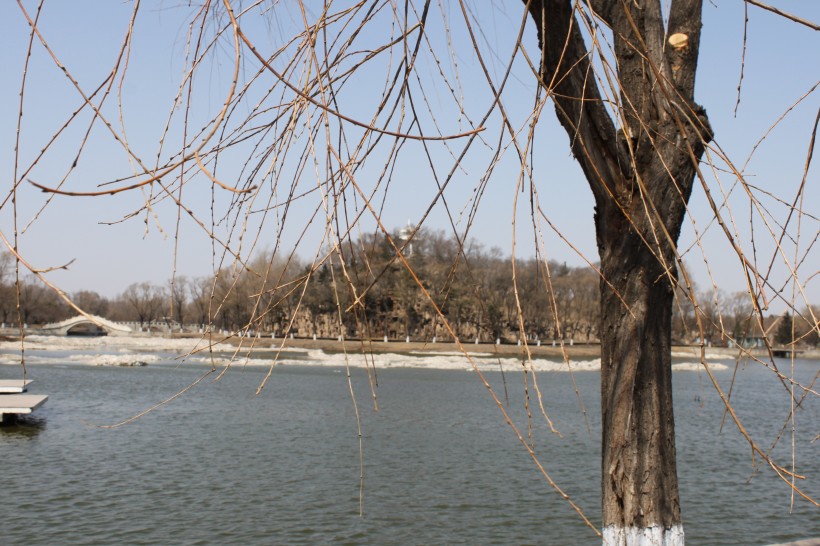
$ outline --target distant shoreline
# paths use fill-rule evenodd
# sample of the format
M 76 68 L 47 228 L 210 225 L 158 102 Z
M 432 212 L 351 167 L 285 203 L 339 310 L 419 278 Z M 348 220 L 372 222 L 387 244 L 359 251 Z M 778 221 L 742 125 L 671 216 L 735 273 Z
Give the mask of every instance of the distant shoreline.
M 463 350 L 469 353 L 496 354 L 503 357 L 524 356 L 528 350 L 533 357 L 552 357 L 559 358 L 563 355 L 561 345 L 544 344 L 530 343 L 526 345 L 503 344 L 462 342 L 461 347 L 453 342 L 415 342 L 371 340 L 349 340 L 341 341 L 328 339 L 278 338 L 273 341 L 272 346 L 283 343 L 284 349 L 293 348 L 319 350 L 331 353 L 351 352 L 390 353 L 404 354 L 417 353 L 459 352 Z M 600 345 L 594 344 L 573 345 L 565 344 L 564 349 L 568 355 L 574 358 L 581 357 L 600 357 Z M 238 344 L 238 338 L 232 338 L 231 343 Z
M 225 338 L 216 332 L 212 339 L 222 345 L 246 349 L 252 347 L 256 350 L 268 352 L 283 349 L 321 350 L 327 353 L 338 353 L 415 354 L 456 353 L 462 350 L 472 354 L 496 355 L 507 358 L 516 357 L 526 358 L 528 352 L 533 357 L 560 361 L 564 355 L 571 360 L 592 359 L 600 357 L 600 343 L 555 344 L 542 342 L 540 346 L 535 342 L 516 344 L 476 343 L 472 341 L 463 341 L 460 346 L 452 341 L 416 341 L 348 340 L 279 337 L 241 338 L 236 336 Z M 203 334 L 137 334 L 125 337 L 132 340 L 141 338 L 150 339 L 201 339 Z M 739 354 L 737 348 L 717 347 L 705 347 L 705 353 L 708 358 L 736 358 Z M 699 359 L 701 348 L 696 345 L 678 345 L 672 347 L 672 356 Z M 820 349 L 798 350 L 797 359 L 820 360 Z M 6 329 L 0 333 L 0 341 L 19 342 L 20 336 L 17 330 Z M 762 349 L 753 349 L 751 355 L 763 359 L 767 358 L 767 352 Z M 26 336 L 40 336 L 33 328 Z M 113 340 L 119 336 L 109 336 Z
M 330 339 L 286 338 L 279 337 L 273 340 L 268 349 L 274 349 L 280 346 L 285 350 L 289 348 L 315 350 L 320 350 L 330 353 L 356 352 L 408 354 L 417 353 L 460 352 L 459 345 L 451 341 L 423 342 L 414 342 L 371 340 L 349 340 L 341 341 Z M 505 357 L 525 356 L 527 352 L 535 358 L 560 359 L 565 354 L 572 360 L 596 358 L 600 357 L 600 344 L 567 344 L 553 346 L 551 342 L 538 345 L 535 341 L 525 345 L 507 344 L 479 343 L 464 341 L 460 347 L 468 353 L 494 354 Z M 738 350 L 734 348 L 720 347 L 705 347 L 706 357 L 734 358 L 738 356 Z M 683 345 L 672 346 L 673 357 L 682 356 L 699 359 L 701 346 Z M 820 350 L 798 350 L 798 358 L 820 360 Z M 245 347 L 253 341 L 234 337 L 226 342 Z M 765 350 L 755 348 L 751 353 L 758 358 L 764 358 L 768 355 Z M 271 340 L 265 339 L 265 344 Z

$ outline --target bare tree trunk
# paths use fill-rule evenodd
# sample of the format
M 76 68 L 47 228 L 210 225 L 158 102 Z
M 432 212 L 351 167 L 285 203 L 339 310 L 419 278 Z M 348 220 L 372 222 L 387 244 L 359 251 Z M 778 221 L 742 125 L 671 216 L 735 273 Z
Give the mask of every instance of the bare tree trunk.
M 601 304 L 602 474 L 604 543 L 609 546 L 641 544 L 682 545 L 684 540 L 677 480 L 671 374 L 671 319 L 677 271 L 675 248 L 692 188 L 698 162 L 712 133 L 704 111 L 693 100 L 701 20 L 702 0 L 671 0 L 666 24 L 659 0 L 590 0 L 586 5 L 612 30 L 618 78 L 608 97 L 618 96 L 614 119 L 601 97 L 582 30 L 584 22 L 596 20 L 593 16 L 575 17 L 575 9 L 580 5 L 570 0 L 524 0 L 536 26 L 542 55 L 541 84 L 551 95 L 560 121 L 570 137 L 570 144 L 596 200 L 595 226 L 601 265 L 600 298 Z
M 683 544 L 683 537 L 677 475 L 671 375 L 671 317 L 673 301 L 673 289 L 667 274 L 655 255 L 642 243 L 633 229 L 618 229 L 617 223 L 599 218 L 598 222 L 612 226 L 605 234 L 602 269 L 606 281 L 601 280 L 601 353 L 602 467 L 602 502 L 605 545 L 637 544 Z M 628 309 L 620 298 L 630 303 Z

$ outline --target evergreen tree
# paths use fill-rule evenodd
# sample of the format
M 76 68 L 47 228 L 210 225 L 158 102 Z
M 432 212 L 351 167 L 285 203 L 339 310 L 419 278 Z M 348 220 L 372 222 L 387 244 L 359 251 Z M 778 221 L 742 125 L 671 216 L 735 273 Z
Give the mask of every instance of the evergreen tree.
M 793 340 L 792 336 L 793 332 L 793 316 L 787 311 L 782 317 L 779 323 L 775 336 L 775 342 L 779 345 L 786 345 L 791 344 Z

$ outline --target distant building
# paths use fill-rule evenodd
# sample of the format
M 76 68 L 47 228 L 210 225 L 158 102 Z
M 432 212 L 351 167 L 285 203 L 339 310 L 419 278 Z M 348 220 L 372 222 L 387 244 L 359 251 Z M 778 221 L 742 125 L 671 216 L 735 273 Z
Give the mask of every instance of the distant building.
M 399 230 L 399 238 L 402 242 L 402 252 L 404 256 L 408 258 L 413 255 L 413 246 L 412 242 L 409 242 L 417 230 L 417 227 L 415 226 L 408 220 L 407 226 L 404 227 Z

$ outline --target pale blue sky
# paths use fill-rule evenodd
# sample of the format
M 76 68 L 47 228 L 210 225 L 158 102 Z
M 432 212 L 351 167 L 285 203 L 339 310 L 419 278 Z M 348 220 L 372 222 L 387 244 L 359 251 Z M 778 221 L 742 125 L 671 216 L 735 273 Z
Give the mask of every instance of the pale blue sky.
M 696 98 L 708 111 L 719 145 L 740 168 L 766 130 L 820 79 L 820 33 L 751 6 L 741 105 L 734 116 L 743 44 L 743 3 L 739 0 L 706 1 Z M 140 191 L 93 199 L 56 196 L 30 227 L 23 231 L 48 197 L 23 183 L 17 196 L 17 223 L 21 253 L 37 267 L 54 267 L 75 259 L 69 271 L 51 272 L 48 277 L 69 292 L 85 288 L 113 297 L 131 283 L 144 280 L 162 283 L 172 275 L 176 211 L 165 203 L 156 208 L 157 218 L 143 214 L 112 226 L 144 202 Z M 180 79 L 186 30 L 183 22 L 193 9 L 167 2 L 142 2 L 123 97 L 127 135 L 132 146 L 149 165 L 156 161 L 157 143 Z M 126 29 L 132 2 L 46 1 L 39 28 L 60 59 L 89 94 L 110 69 Z M 537 131 L 534 181 L 547 216 L 589 260 L 597 259 L 592 223 L 593 199 L 569 152 L 567 138 L 556 122 L 551 106 L 544 112 Z M 790 202 L 802 176 L 811 129 L 820 103 L 816 90 L 800 103 L 758 148 L 745 170 L 749 182 Z M 20 150 L 21 168 L 27 167 L 49 138 L 82 103 L 78 94 L 37 43 L 29 66 Z M 16 2 L 0 2 L 0 63 L 6 76 L 0 86 L 0 173 L 5 198 L 14 177 L 14 147 L 21 78 L 29 29 Z M 421 217 L 436 189 L 420 145 L 410 142 L 391 182 L 382 219 L 391 230 Z M 513 152 L 508 152 L 488 183 L 470 235 L 487 246 L 510 252 L 517 163 Z M 696 187 L 692 201 L 693 219 L 702 236 L 714 281 L 727 292 L 745 289 L 741 270 L 717 225 L 707 226 L 710 216 L 702 188 Z M 89 146 L 65 188 L 88 191 L 98 184 L 131 172 L 122 150 L 97 126 L 92 133 Z M 499 80 L 524 8 L 514 2 L 503 8 L 473 1 L 486 48 L 495 47 L 498 57 L 488 59 L 495 82 Z M 215 60 L 197 76 L 198 94 L 193 119 L 219 110 L 232 69 L 229 39 Z M 211 273 L 215 261 L 209 239 L 190 220 L 182 218 L 177 273 L 196 277 Z M 466 208 L 488 164 L 489 148 L 477 144 L 444 195 L 455 219 Z M 47 185 L 56 186 L 71 164 L 87 123 L 78 123 L 32 170 L 28 177 Z M 754 215 L 755 239 L 749 238 L 750 206 L 741 189 L 736 187 L 729 201 L 744 248 L 755 251 L 759 265 L 767 266 L 774 251 L 764 223 Z M 521 58 L 503 96 L 516 129 L 526 128 L 527 114 L 532 108 L 536 88 Z M 463 51 L 457 58 L 462 93 L 472 119 L 479 119 L 490 102 L 477 62 Z M 278 235 L 292 247 L 317 201 L 298 201 L 281 232 L 275 218 L 268 217 L 258 248 L 272 248 Z M 243 20 L 243 26 L 267 47 L 283 42 L 298 24 L 298 11 L 284 18 L 281 11 L 264 25 Z M 384 82 L 364 72 L 348 104 L 355 117 L 367 118 Z M 516 254 L 533 256 L 534 248 L 527 193 L 518 193 Z M 211 187 L 204 178 L 185 186 L 185 202 L 210 222 Z M 584 261 L 550 232 L 545 231 L 547 257 L 579 266 Z M 820 1 L 771 1 L 775 6 L 820 23 Z M 820 214 L 817 167 L 810 170 L 803 207 L 810 214 Z M 703 289 L 711 284 L 698 247 L 694 246 L 685 259 Z M 804 251 L 818 234 L 818 220 L 803 218 L 798 249 Z M 804 282 L 820 269 L 820 253 L 812 248 L 797 273 Z M 319 220 L 297 252 L 305 259 L 316 250 L 323 225 Z M 0 210 L 0 229 L 11 239 L 14 229 L 11 201 Z M 443 9 L 451 20 L 458 20 L 458 4 L 448 2 L 432 8 L 431 20 L 440 21 Z M 722 202 L 720 186 L 731 188 L 735 177 L 721 172 L 720 183 L 712 177 L 708 181 L 716 200 Z M 435 229 L 450 229 L 443 208 L 438 205 L 425 225 Z M 448 101 L 448 90 L 424 87 L 433 108 Z M 786 206 L 759 194 L 776 218 L 785 219 Z M 499 137 L 497 117 L 488 122 L 484 137 L 493 146 Z M 811 302 L 820 304 L 820 278 L 808 282 L 807 293 Z M 238 176 L 239 167 L 226 158 L 219 177 Z M 452 161 L 440 147 L 434 158 L 446 174 Z M 687 221 L 680 247 L 692 247 L 695 232 Z M 439 29 L 430 24 L 437 50 L 447 50 Z M 523 37 L 533 58 L 537 56 L 532 28 Z M 434 81 L 436 66 L 429 62 L 417 70 Z M 218 189 L 214 194 L 222 211 L 231 195 Z M 105 110 L 118 125 L 115 94 Z M 772 278 L 779 286 L 787 279 L 782 264 Z M 243 67 L 252 73 L 259 65 L 248 57 Z M 454 38 L 466 38 L 464 30 L 453 24 Z M 446 131 L 453 132 L 458 125 L 455 114 Z M 36 2 L 22 3 L 33 16 Z M 790 261 L 794 256 L 794 244 L 786 247 Z M 227 238 L 227 228 L 217 228 Z

